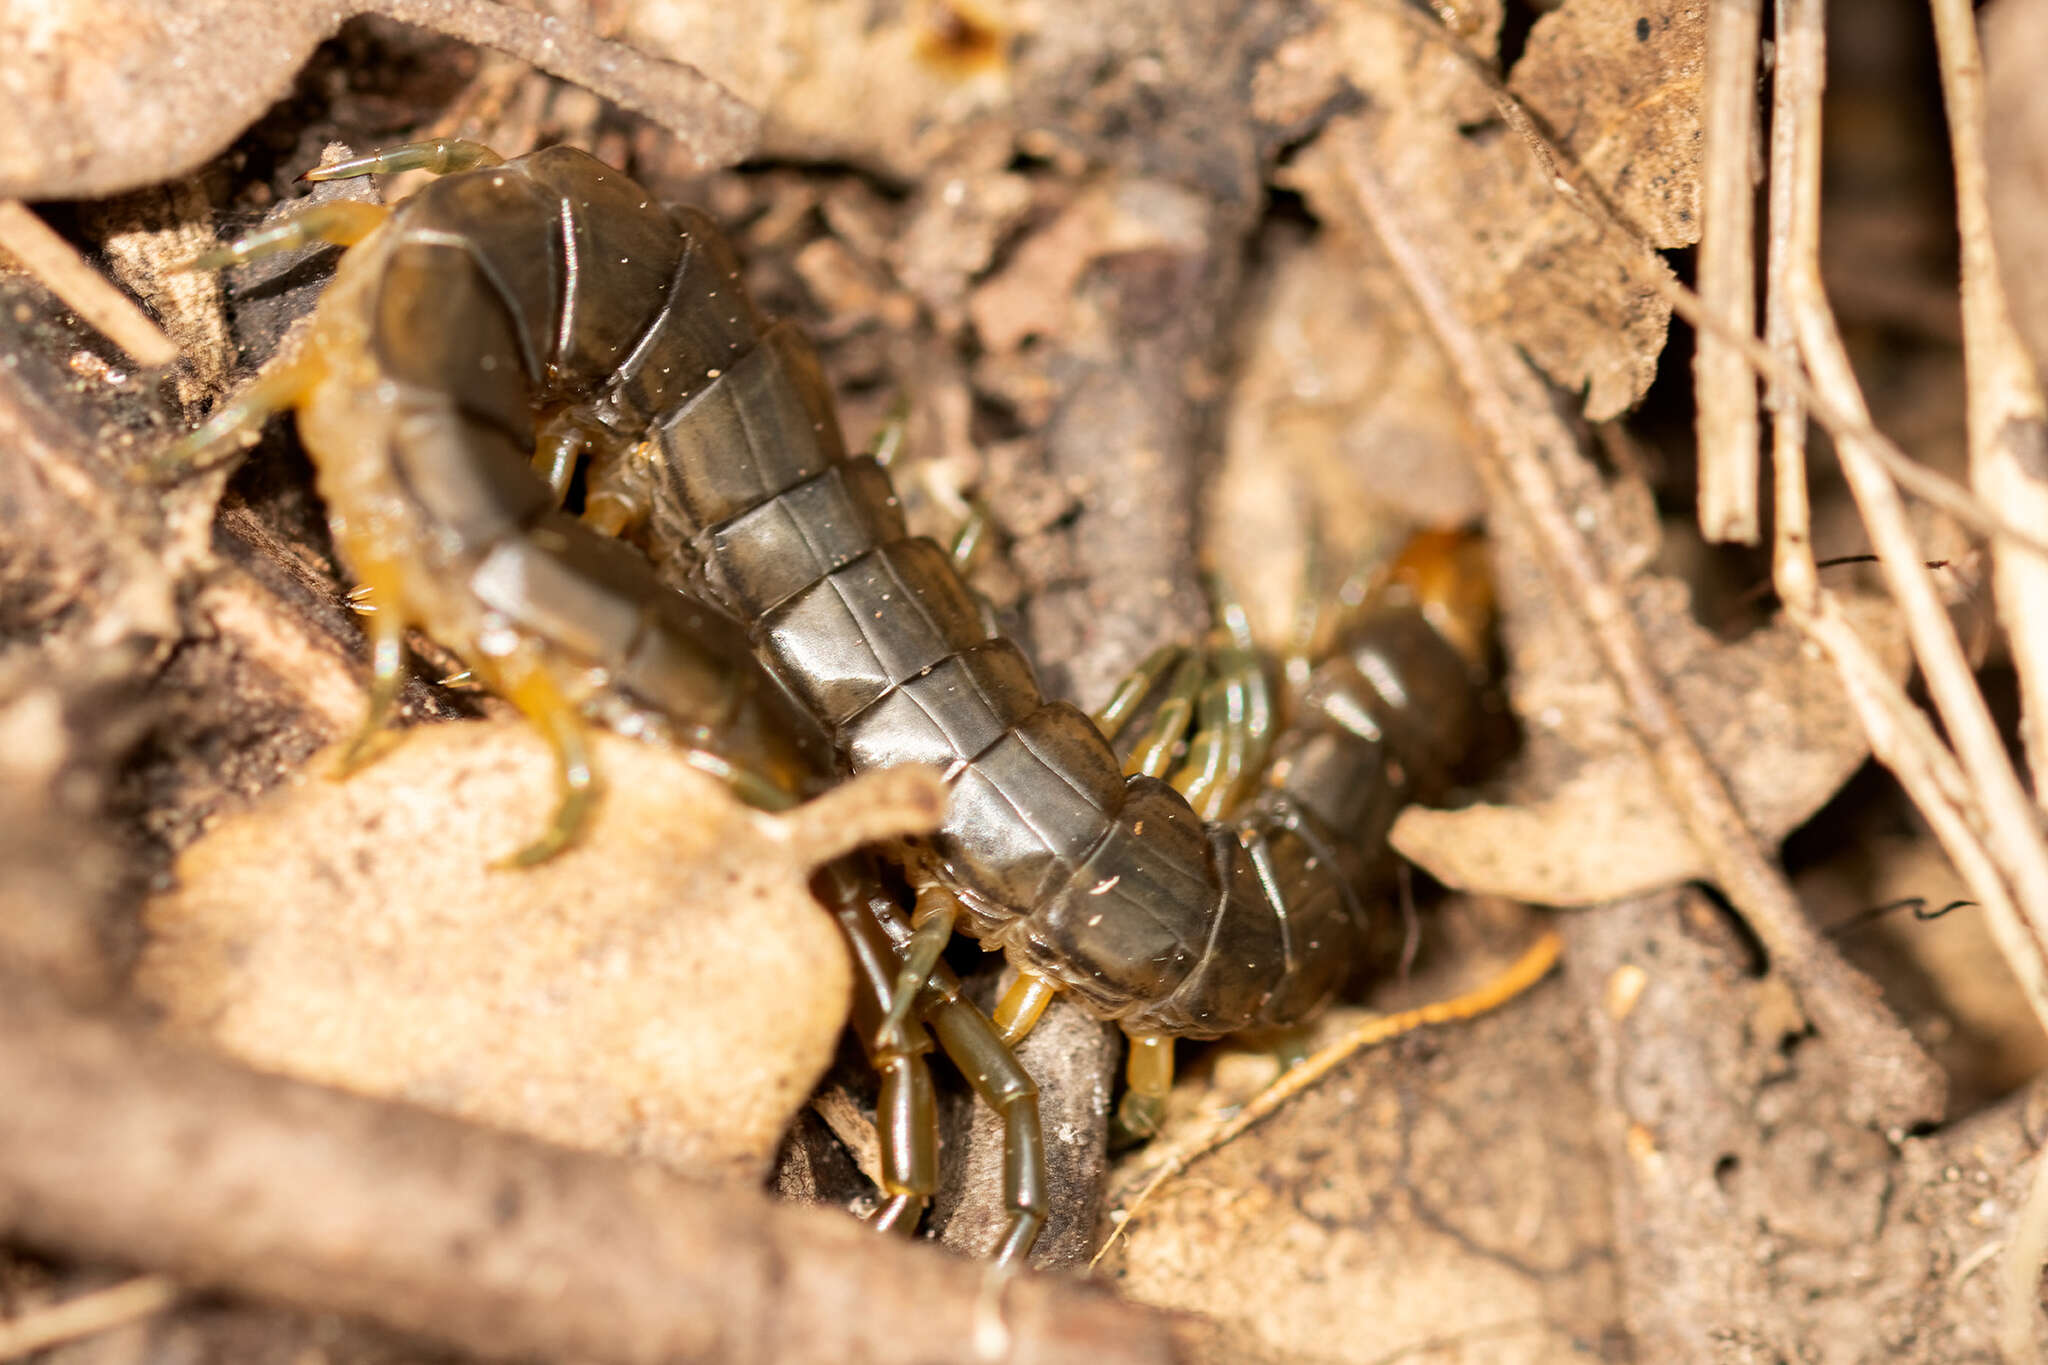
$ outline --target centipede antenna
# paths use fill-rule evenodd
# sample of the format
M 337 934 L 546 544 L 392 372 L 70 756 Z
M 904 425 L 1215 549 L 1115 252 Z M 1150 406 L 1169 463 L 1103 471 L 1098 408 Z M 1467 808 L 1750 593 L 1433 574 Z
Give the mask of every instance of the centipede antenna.
M 390 210 L 383 205 L 340 199 L 307 207 L 280 222 L 203 253 L 178 268 L 184 272 L 205 272 L 243 264 L 322 243 L 350 247 L 366 238 L 387 220 Z
M 308 170 L 298 178 L 302 181 L 315 183 L 382 173 L 394 173 L 413 170 L 442 174 L 502 164 L 503 158 L 488 146 L 464 139 L 436 138 L 401 144 L 371 153 L 344 159 Z

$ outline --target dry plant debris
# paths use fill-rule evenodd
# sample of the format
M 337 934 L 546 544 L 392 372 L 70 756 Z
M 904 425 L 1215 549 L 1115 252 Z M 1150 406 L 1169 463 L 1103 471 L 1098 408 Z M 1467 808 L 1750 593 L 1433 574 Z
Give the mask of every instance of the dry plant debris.
M 764 1178 L 784 1131 L 830 1061 L 845 1021 L 851 976 L 839 932 L 806 889 L 813 867 L 869 839 L 919 831 L 932 821 L 938 789 L 922 771 L 910 783 L 852 784 L 787 818 L 750 812 L 674 753 L 606 736 L 597 749 L 609 790 L 585 837 L 574 850 L 534 870 L 495 867 L 552 801 L 552 766 L 542 741 L 516 724 L 431 726 L 343 783 L 312 778 L 213 828 L 179 857 L 176 888 L 144 908 L 151 943 L 137 971 L 137 990 L 164 1011 L 170 1029 L 261 1068 L 399 1100 L 588 1150 L 649 1157 L 682 1172 L 755 1183 Z
M 1448 881 L 1562 903 L 1634 897 L 1570 920 L 1567 976 L 1514 1014 L 1367 1057 L 1184 1177 L 1118 1253 L 1126 1290 L 1223 1320 L 1183 1346 L 1197 1360 L 1691 1356 L 1951 1360 L 2032 1351 L 2048 1179 L 2029 1187 L 2043 1092 L 1990 1099 L 2026 1070 L 1956 1063 L 1990 1108 L 1919 1138 L 1904 1126 L 1938 1116 L 1936 1071 L 1795 898 L 1778 845 L 1873 747 L 1920 807 L 1882 854 L 1931 884 L 1937 839 L 2011 967 L 2020 1004 L 1982 1002 L 1985 975 L 1951 938 L 1904 973 L 1935 972 L 1939 989 L 1891 993 L 1927 1049 L 1979 1031 L 2016 1056 L 2040 1044 L 2025 1015 L 2048 1011 L 2039 821 L 1920 561 L 1955 557 L 1955 530 L 1903 505 L 1891 479 L 1978 531 L 2039 522 L 2041 402 L 1996 292 L 2041 356 L 2033 276 L 2042 141 L 2025 56 L 2040 0 L 1989 5 L 1988 87 L 1975 85 L 1968 5 L 1937 0 L 1964 258 L 1963 327 L 1942 332 L 1952 281 L 1914 288 L 1819 251 L 1822 5 L 1776 5 L 1762 342 L 1747 311 L 1756 265 L 1728 217 L 1755 181 L 1758 6 L 1571 0 L 1545 6 L 1231 3 L 716 6 L 624 0 L 572 21 L 428 0 L 292 12 L 238 0 L 86 26 L 96 7 L 18 8 L 0 84 L 25 113 L 0 139 L 0 194 L 50 198 L 149 185 L 228 144 L 344 14 L 365 9 L 537 58 L 644 112 L 625 82 L 691 62 L 684 98 L 721 111 L 687 147 L 502 58 L 452 65 L 460 90 L 392 99 L 422 131 L 581 139 L 676 186 L 753 137 L 783 165 L 690 183 L 742 229 L 762 295 L 821 324 L 829 367 L 863 423 L 905 389 L 936 502 L 978 487 L 1010 540 L 994 597 L 1023 616 L 1056 684 L 1087 703 L 1151 645 L 1198 628 L 1197 495 L 1209 499 L 1209 544 L 1281 642 L 1314 566 L 1303 513 L 1334 512 L 1319 549 L 1340 573 L 1390 529 L 1352 511 L 1361 488 L 1398 515 L 1456 516 L 1484 505 L 1502 589 L 1510 700 L 1528 741 L 1488 805 L 1408 817 L 1399 839 Z M 10 274 L 0 322 L 22 364 L 0 378 L 0 428 L 28 458 L 3 470 L 5 627 L 63 679 L 134 688 L 154 737 L 124 783 L 131 826 L 202 865 L 273 814 L 235 814 L 345 730 L 362 702 L 352 627 L 304 490 L 251 471 L 212 523 L 214 483 L 145 504 L 117 477 L 122 461 L 216 381 L 226 355 L 206 297 L 175 298 L 156 268 L 205 214 L 188 182 L 103 210 L 39 205 L 38 217 L 96 253 L 187 348 L 175 389 L 160 390 Z M 1653 385 L 1673 309 L 1700 329 L 1698 515 L 1710 533 L 1742 536 L 1760 504 L 1743 431 L 1770 427 L 1776 615 L 1740 639 L 1703 630 L 1698 550 L 1666 508 L 1693 466 L 1656 437 L 1607 435 L 1616 469 L 1596 469 L 1563 412 L 1599 421 L 1631 410 Z M 1926 393 L 1930 379 L 1886 349 L 1900 323 L 1967 342 L 1970 495 L 1916 467 L 1873 429 L 1857 382 Z M 2028 746 L 2042 752 L 2039 564 L 2007 529 L 1989 551 Z M 1073 1065 L 1056 1134 L 1098 1158 L 1109 1055 L 1101 1028 L 1035 1039 Z M 188 1224 L 48 1233 L 51 1244 L 189 1270 L 210 1254 L 205 1201 Z M 91 931 L 47 914 L 15 938 L 9 957 L 92 990 Z M 1878 550 L 1890 602 L 1813 568 L 1820 538 Z M 176 59 L 214 32 L 259 22 L 273 39 L 237 71 Z M 1858 865 L 1833 902 L 1850 921 L 1881 900 L 1930 893 Z M 303 1272 L 224 1278 L 319 1306 L 365 1307 Z M 231 279 L 237 339 L 254 361 L 274 338 L 258 288 Z M 1704 214 L 1724 229 L 1691 295 L 1658 253 L 1697 241 Z M 1832 435 L 1855 497 L 1808 473 L 1808 416 Z M 614 1336 L 565 1338 L 546 1315 L 514 1345 L 630 1356 Z M 1489 937 L 1469 903 L 1431 922 L 1453 960 Z M 1197 1115 L 1242 1095 L 1222 1062 L 1175 1101 Z M 1755 934 L 1744 940 L 1695 892 L 1656 889 L 1701 875 L 1716 882 Z M 0 726 L 81 721 L 28 687 Z M 414 717 L 491 709 L 489 700 L 415 688 Z M 1904 634 L 1942 717 L 1940 734 L 1902 684 Z M 7 903 L 44 898 L 62 872 L 25 858 Z M 1296 194 L 1315 224 L 1261 220 L 1265 185 Z M 813 1267 L 852 1271 L 867 1245 L 828 1233 Z M 352 133 L 401 122 L 328 86 Z M 444 912 L 504 912 L 486 885 L 428 901 Z M 975 1320 L 960 1277 L 933 1289 L 950 1325 Z M 302 105 L 271 144 L 319 145 Z M 283 188 L 278 174 L 231 201 L 251 217 Z M 266 973 L 233 988 L 306 1007 Z M 26 763 L 16 785 L 33 794 L 64 765 Z M 970 1169 L 990 1165 L 985 1120 L 966 1139 Z M 335 814 L 373 863 L 392 848 Z M 1916 404 L 1923 433 L 1962 406 Z M 137 901 L 105 878 L 106 919 Z M 1854 90 L 1852 43 L 1831 85 Z
M 1625 706 L 1578 625 L 1543 578 L 1517 572 L 1510 547 L 1499 584 L 1506 617 L 1514 709 L 1525 720 L 1525 748 L 1498 798 L 1454 811 L 1417 809 L 1404 813 L 1393 839 L 1402 853 L 1451 885 L 1551 905 L 1585 905 L 1637 895 L 1709 876 L 1710 866 L 1682 819 L 1659 791 L 1653 763 L 1633 737 Z M 1809 819 L 1866 759 L 1870 748 L 1835 670 L 1805 647 L 1800 631 L 1782 620 L 1724 644 L 1695 622 L 1686 585 L 1667 577 L 1645 574 L 1626 587 L 1630 611 L 1644 627 L 1654 668 L 1671 682 L 1676 709 L 1717 770 L 1725 775 L 1746 823 L 1772 845 Z M 1909 660 L 1895 615 L 1886 599 L 1866 594 L 1847 600 L 1850 626 L 1877 651 L 1888 678 L 1902 680 Z M 1611 528 L 1630 519 L 1613 514 L 1603 519 Z M 1644 563 L 1651 546 L 1629 548 Z
M 34 3 L 11 7 L 0 19 L 0 38 L 11 58 L 0 70 L 0 97 L 10 112 L 0 131 L 0 200 L 102 196 L 184 175 L 218 154 L 288 90 L 312 51 L 353 16 L 376 14 L 504 51 L 602 94 L 664 126 L 701 166 L 726 164 L 752 149 L 757 124 L 751 109 L 698 71 L 600 38 L 581 25 L 486 0 L 385 0 L 381 3 L 274 4 L 269 0 L 108 0 L 107 4 Z

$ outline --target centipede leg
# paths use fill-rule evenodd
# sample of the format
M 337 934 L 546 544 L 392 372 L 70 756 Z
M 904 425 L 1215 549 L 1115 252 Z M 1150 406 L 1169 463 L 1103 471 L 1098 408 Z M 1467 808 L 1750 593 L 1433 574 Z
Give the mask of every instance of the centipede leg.
M 925 977 L 916 997 L 916 1013 L 923 1023 L 907 1020 L 892 1038 L 882 1022 L 906 950 L 914 936 L 891 901 L 868 893 L 856 867 L 843 859 L 820 870 L 813 885 L 841 925 L 855 959 L 854 1027 L 883 1081 L 876 1119 L 881 1138 L 883 1187 L 888 1200 L 872 1221 L 884 1229 L 909 1232 L 937 1185 L 937 1130 L 926 1059 L 932 1034 L 978 1095 L 1004 1122 L 1004 1203 L 1009 1219 L 994 1256 L 999 1263 L 1021 1263 L 1037 1239 L 1047 1216 L 1045 1155 L 1035 1083 L 984 1015 L 960 993 L 958 978 L 941 963 Z
M 643 442 L 622 450 L 600 447 L 593 455 L 586 481 L 584 522 L 604 535 L 619 536 L 647 521 L 653 508 L 652 469 L 656 454 L 651 442 Z
M 936 883 L 928 883 L 919 887 L 912 920 L 913 932 L 903 951 L 903 965 L 897 976 L 880 1029 L 884 1039 L 902 1028 L 918 998 L 919 993 L 926 986 L 955 930 L 959 914 L 959 901 L 952 893 Z
M 986 1017 L 959 994 L 957 980 L 942 967 L 935 975 L 928 991 L 939 998 L 924 1005 L 927 1022 L 944 1050 L 976 1092 L 1004 1121 L 1003 1193 L 1010 1222 L 993 1256 L 999 1264 L 1021 1263 L 1037 1239 L 1047 1215 L 1045 1155 L 1036 1084 Z
M 476 670 L 491 689 L 513 703 L 549 743 L 556 761 L 559 802 L 549 825 L 539 839 L 507 858 L 507 866 L 530 866 L 550 859 L 568 846 L 581 828 L 598 795 L 599 785 L 591 759 L 581 711 L 565 694 L 547 666 L 524 650 L 508 656 L 479 660 Z
M 1275 726 L 1275 711 L 1270 686 L 1241 608 L 1235 602 L 1219 599 L 1217 613 L 1221 626 L 1206 652 L 1209 678 L 1198 700 L 1194 734 L 1182 764 L 1171 779 L 1203 820 L 1218 820 L 1238 797 L 1247 781 L 1264 766 Z
M 1119 744 L 1126 775 L 1163 776 L 1172 766 L 1174 755 L 1193 716 L 1204 684 L 1205 666 L 1200 656 L 1184 647 L 1171 645 L 1155 650 L 1118 688 L 1106 705 L 1093 718 L 1110 742 L 1117 744 L 1144 701 L 1157 689 L 1161 678 L 1171 674 L 1158 707 L 1126 746 Z
M 1127 1067 L 1127 1089 L 1118 1106 L 1116 1122 L 1124 1134 L 1133 1139 L 1145 1139 L 1156 1133 L 1173 1080 L 1174 1070 L 1173 1037 L 1161 1034 L 1126 1033 L 1129 1043 Z
M 1027 1036 L 1058 991 L 1057 985 L 1049 979 L 1029 972 L 1022 972 L 1002 996 L 992 1017 L 992 1021 L 1005 1045 L 1014 1046 Z
M 208 417 L 205 422 L 167 447 L 143 468 L 148 478 L 171 478 L 202 465 L 201 456 L 237 437 L 257 431 L 272 415 L 293 405 L 320 377 L 324 368 L 315 357 L 303 356 L 266 370 Z
M 379 746 L 394 713 L 404 682 L 404 640 L 407 623 L 400 607 L 402 576 L 399 565 L 358 548 L 350 555 L 362 578 L 358 599 L 371 609 L 366 612 L 371 650 L 371 678 L 364 718 L 338 764 L 337 776 L 347 776 L 377 756 Z

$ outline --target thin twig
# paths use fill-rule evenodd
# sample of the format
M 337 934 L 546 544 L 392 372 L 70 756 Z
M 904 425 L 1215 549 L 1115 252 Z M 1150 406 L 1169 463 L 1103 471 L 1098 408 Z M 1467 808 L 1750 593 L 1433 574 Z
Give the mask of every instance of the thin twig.
M 88 324 L 100 331 L 143 367 L 167 366 L 178 357 L 177 347 L 146 313 L 84 260 L 75 249 L 22 202 L 0 199 L 0 249 L 13 254 Z
M 1778 496 L 1773 575 L 1788 617 L 1826 653 L 1839 675 L 1876 759 L 1894 774 L 1993 923 L 2018 923 L 2019 913 L 1995 859 L 1984 842 L 1982 813 L 1959 763 L 1922 712 L 1886 673 L 1840 611 L 1839 602 L 1818 585 L 1808 530 L 1805 472 L 1805 418 L 1797 387 L 1783 381 L 1797 372 L 1794 277 L 1817 259 L 1825 21 L 1825 0 L 1788 0 L 1778 11 L 1773 123 L 1770 285 L 1766 308 L 1773 357 L 1772 386 L 1774 451 Z M 2010 962 L 2030 998 L 2039 998 L 2039 961 L 2031 954 L 2020 954 Z
M 1988 922 L 2021 981 L 2048 981 L 2048 858 L 2032 807 L 2017 779 L 1938 592 L 1926 568 L 1899 494 L 1869 442 L 1854 433 L 1837 434 L 1838 459 L 1892 594 L 1902 611 L 1916 657 L 1978 806 L 1987 843 L 2013 893 L 2008 901 L 2022 917 L 2006 922 L 1987 901 Z M 1835 406 L 1868 426 L 1862 394 L 1828 308 L 1820 276 L 1818 218 L 1818 110 L 1802 134 L 1815 144 L 1801 155 L 1800 209 L 1793 224 L 1792 266 L 1787 277 L 1787 303 L 1814 386 Z M 2048 1019 L 2048 1000 L 2029 1002 Z M 1823 52 L 1818 32 L 1810 45 Z
M 1798 80 L 1787 75 L 1786 54 L 1821 11 L 1822 0 L 1780 0 L 1775 7 L 1776 60 L 1774 66 L 1768 197 L 1765 343 L 1769 368 L 1759 367 L 1767 382 L 1766 405 L 1770 412 L 1774 478 L 1773 585 L 1789 610 L 1811 610 L 1820 588 L 1811 543 L 1811 508 L 1806 473 L 1808 414 L 1804 377 L 1799 368 L 1796 333 L 1787 301 L 1792 258 L 1792 226 L 1796 210 L 1796 166 L 1800 148 L 1796 131 L 1809 98 L 1818 99 L 1818 88 L 1806 93 Z
M 219 1286 L 320 1311 L 356 1313 L 484 1355 L 653 1365 L 654 1361 L 743 1362 L 830 1360 L 850 1365 L 936 1365 L 940 1362 L 1077 1359 L 1165 1365 L 1174 1355 L 1162 1317 L 1060 1278 L 1004 1271 L 885 1239 L 838 1213 L 778 1205 L 756 1190 L 689 1183 L 650 1166 L 557 1148 L 428 1113 L 252 1072 L 61 1005 L 23 977 L 0 973 L 0 1226 L 30 1245 L 152 1266 L 195 1286 Z
M 1361 1052 L 1420 1029 L 1473 1018 L 1496 1009 L 1528 991 L 1553 969 L 1561 950 L 1561 935 L 1548 929 L 1506 970 L 1470 992 L 1396 1013 L 1370 1017 L 1288 1070 L 1235 1113 L 1178 1141 L 1148 1152 L 1146 1157 L 1159 1163 L 1089 1263 L 1093 1269 L 1124 1235 L 1143 1206 L 1168 1182 L 1186 1171 L 1197 1159 L 1231 1142 Z
M 1727 786 L 1683 723 L 1666 683 L 1652 664 L 1641 626 L 1562 496 L 1559 476 L 1590 482 L 1592 476 L 1534 374 L 1500 344 L 1483 338 L 1460 316 L 1441 282 L 1403 226 L 1397 209 L 1357 138 L 1342 142 L 1339 152 L 1362 208 L 1471 397 L 1475 418 L 1491 438 L 1478 463 L 1494 507 L 1513 507 L 1528 519 L 1553 580 L 1579 614 L 1623 697 L 1627 713 L 1710 870 L 1802 999 L 1815 1024 L 1869 1071 L 1854 1103 L 1864 1116 L 1887 1128 L 1916 1121 L 1938 1106 L 1941 1072 L 1880 1003 L 1874 987 L 1833 952 L 1808 921 L 1783 875 L 1751 829 Z
M 0 1321 L 0 1361 L 8 1361 L 60 1344 L 88 1337 L 152 1316 L 173 1304 L 182 1292 L 176 1282 L 164 1276 L 151 1274 L 135 1277 L 120 1284 L 30 1312 L 10 1321 Z
M 1698 258 L 1699 293 L 1704 310 L 1726 319 L 1732 329 L 1747 334 L 1754 326 L 1755 293 L 1753 149 L 1761 0 L 1722 0 L 1708 8 L 1702 232 Z M 1699 472 L 1698 519 L 1706 539 L 1754 544 L 1759 535 L 1757 379 L 1740 353 L 1716 336 L 1700 335 L 1694 361 Z
M 1933 0 L 1938 52 L 1956 176 L 1971 484 L 1983 500 L 2022 524 L 2048 525 L 2048 484 L 2039 475 L 2048 451 L 2048 422 L 2044 422 L 2044 397 L 2031 360 L 2013 322 L 1998 261 L 1989 210 L 1984 79 L 1972 6 L 1965 0 Z M 2021 691 L 2021 734 L 2034 774 L 2048 771 L 2048 613 L 2048 563 L 1993 546 L 1994 598 L 2006 633 Z M 2036 802 L 2048 801 L 2048 793 L 2037 781 Z
M 2001 1311 L 1997 1342 L 2006 1365 L 2033 1365 L 2041 1359 L 2038 1347 L 2041 1315 L 2040 1279 L 2042 1266 L 2048 1259 L 2048 1150 L 2036 1156 L 2026 1198 L 2016 1214 L 2006 1252 L 1999 1269 Z
M 2001 280 L 1989 213 L 1982 59 L 1970 0 L 1932 0 L 1940 70 L 1956 177 L 1969 445 L 1973 485 L 1981 496 L 2023 521 L 2048 522 L 2048 485 L 2029 472 L 2048 450 L 2043 394 L 2011 317 Z M 1994 593 L 2021 685 L 2023 740 L 2037 776 L 2048 759 L 2048 563 L 1995 546 Z M 2035 1359 L 2042 1315 L 2039 1288 L 2044 1261 L 2048 1261 L 2048 1156 L 2039 1157 L 2001 1268 L 2000 1348 L 2010 1365 Z M 2017 971 L 2037 1015 L 2048 1024 L 2048 980 L 2031 969 L 2048 970 L 2048 907 L 2035 900 L 2024 919 L 2008 908 L 1991 916 L 1995 934 Z M 2002 789 L 1984 794 L 2004 825 L 2030 824 L 2039 847 L 2039 824 L 2004 806 L 2024 801 L 2015 778 L 2010 794 Z

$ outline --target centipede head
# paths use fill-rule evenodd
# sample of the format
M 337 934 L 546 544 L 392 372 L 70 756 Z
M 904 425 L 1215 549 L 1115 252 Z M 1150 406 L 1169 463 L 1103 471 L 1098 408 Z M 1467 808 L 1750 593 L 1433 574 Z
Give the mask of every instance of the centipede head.
M 1410 595 L 1433 627 L 1462 654 L 1476 672 L 1486 670 L 1490 657 L 1495 600 L 1482 537 L 1473 531 L 1424 531 L 1411 538 L 1388 570 L 1388 588 Z

